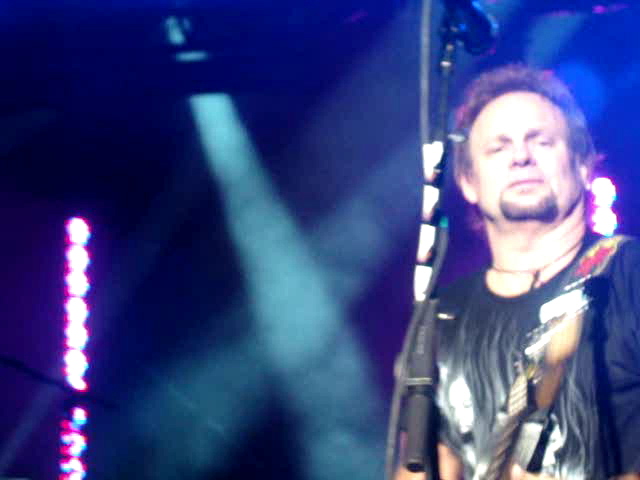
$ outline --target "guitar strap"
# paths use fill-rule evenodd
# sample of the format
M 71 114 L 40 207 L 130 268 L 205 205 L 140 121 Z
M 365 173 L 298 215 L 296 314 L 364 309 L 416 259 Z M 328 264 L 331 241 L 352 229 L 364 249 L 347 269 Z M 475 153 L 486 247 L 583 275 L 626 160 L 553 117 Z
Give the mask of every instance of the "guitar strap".
M 602 237 L 593 245 L 584 252 L 579 260 L 570 271 L 569 280 L 561 288 L 566 289 L 567 285 L 581 279 L 588 277 L 594 277 L 600 274 L 604 271 L 619 248 L 622 244 L 631 238 L 624 235 L 618 235 L 610 237 Z
M 511 458 L 527 459 L 526 469 L 533 472 L 540 472 L 551 427 L 549 416 L 552 407 L 538 410 L 532 401 L 533 381 L 522 368 L 509 390 L 506 403 L 507 418 L 494 449 L 494 455 L 485 473 L 484 480 L 495 480 L 500 479 Z M 566 292 L 579 282 L 583 282 L 602 273 L 607 267 L 621 245 L 631 237 L 618 235 L 617 236 L 601 238 L 588 248 L 565 274 L 558 290 L 558 295 Z M 513 441 L 519 438 L 516 446 Z

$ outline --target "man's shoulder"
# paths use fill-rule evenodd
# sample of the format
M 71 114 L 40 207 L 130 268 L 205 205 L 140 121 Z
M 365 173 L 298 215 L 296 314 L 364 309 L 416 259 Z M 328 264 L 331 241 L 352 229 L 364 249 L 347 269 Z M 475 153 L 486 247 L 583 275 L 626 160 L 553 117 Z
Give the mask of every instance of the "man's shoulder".
M 613 238 L 619 238 L 619 242 L 618 249 L 620 253 L 620 258 L 626 258 L 630 260 L 635 259 L 636 261 L 640 259 L 640 238 L 633 236 L 623 235 L 612 237 Z
M 633 236 L 621 235 L 617 235 L 612 237 L 596 237 L 592 243 L 589 252 L 581 259 L 581 263 L 589 268 L 590 262 L 589 256 L 593 257 L 593 261 L 602 263 L 604 271 L 604 265 L 610 265 L 609 271 L 614 274 L 622 275 L 626 277 L 630 275 L 636 276 L 640 275 L 640 239 Z

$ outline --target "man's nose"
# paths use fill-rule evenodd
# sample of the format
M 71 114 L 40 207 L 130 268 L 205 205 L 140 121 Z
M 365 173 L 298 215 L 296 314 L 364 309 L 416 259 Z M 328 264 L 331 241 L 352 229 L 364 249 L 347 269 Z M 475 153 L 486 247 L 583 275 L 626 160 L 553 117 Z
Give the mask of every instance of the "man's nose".
M 535 163 L 531 150 L 527 144 L 525 143 L 518 145 L 514 145 L 512 161 L 512 166 L 526 166 Z

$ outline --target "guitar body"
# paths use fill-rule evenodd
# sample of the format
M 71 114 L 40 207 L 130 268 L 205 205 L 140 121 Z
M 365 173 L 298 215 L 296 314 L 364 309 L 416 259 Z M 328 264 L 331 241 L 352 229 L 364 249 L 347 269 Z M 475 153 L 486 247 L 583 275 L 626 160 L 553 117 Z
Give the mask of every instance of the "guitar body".
M 506 405 L 507 417 L 495 436 L 492 455 L 483 480 L 507 480 L 512 466 L 516 463 L 530 472 L 539 472 L 549 439 L 551 427 L 548 412 L 553 405 L 563 381 L 567 362 L 575 353 L 581 341 L 584 320 L 590 301 L 585 291 L 586 282 L 603 270 L 625 237 L 615 237 L 600 240 L 581 257 L 574 272 L 579 278 L 565 287 L 563 294 L 542 305 L 540 309 L 540 325 L 528 335 L 528 342 L 520 358 L 519 374 L 509 392 Z
M 543 305 L 540 310 L 540 325 L 527 336 L 529 340 L 519 361 L 519 374 L 510 389 L 506 404 L 507 417 L 496 436 L 494 450 L 485 475 L 485 480 L 506 480 L 511 466 L 515 463 L 530 471 L 539 471 L 548 435 L 548 416 L 546 412 L 550 409 L 562 383 L 566 363 L 575 352 L 580 342 L 584 314 L 590 301 L 583 291 L 584 279 L 571 286 L 571 290 Z

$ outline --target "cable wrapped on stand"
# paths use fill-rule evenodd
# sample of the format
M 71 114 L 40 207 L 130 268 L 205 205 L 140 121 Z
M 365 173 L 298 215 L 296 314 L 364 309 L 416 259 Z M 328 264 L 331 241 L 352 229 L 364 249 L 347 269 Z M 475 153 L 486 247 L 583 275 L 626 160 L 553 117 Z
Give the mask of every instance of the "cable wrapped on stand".
M 435 400 L 437 375 L 436 354 L 438 300 L 435 289 L 446 254 L 448 242 L 448 219 L 440 210 L 441 192 L 446 164 L 448 140 L 449 91 L 458 43 L 462 43 L 472 55 L 481 53 L 491 48 L 496 31 L 495 23 L 470 0 L 445 0 L 445 11 L 441 30 L 442 46 L 438 67 L 441 80 L 436 123 L 432 128 L 429 117 L 431 100 L 430 91 L 432 1 L 423 0 L 421 17 L 420 90 L 420 131 L 424 177 L 422 215 L 414 276 L 414 309 L 401 351 L 395 363 L 395 382 L 389 422 L 386 457 L 386 479 L 391 480 L 398 462 L 412 472 L 427 472 L 432 479 L 438 479 L 436 443 L 436 417 Z M 407 432 L 403 458 L 398 459 L 397 442 L 402 417 Z

